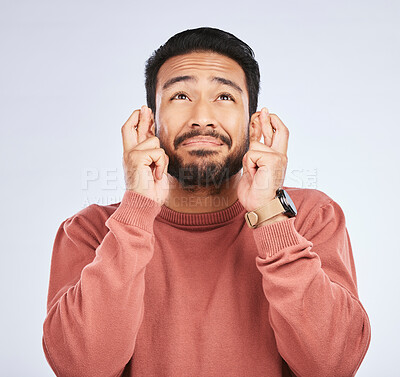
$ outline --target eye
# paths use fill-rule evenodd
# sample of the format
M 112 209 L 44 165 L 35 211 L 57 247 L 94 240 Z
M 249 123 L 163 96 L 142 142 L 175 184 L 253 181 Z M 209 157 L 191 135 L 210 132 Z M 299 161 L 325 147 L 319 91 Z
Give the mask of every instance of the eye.
M 228 93 L 223 93 L 219 95 L 218 98 L 222 97 L 229 98 L 230 98 L 231 101 L 235 102 L 235 100 L 233 96 Z
M 171 100 L 176 99 L 174 98 L 178 99 L 182 99 L 184 100 L 189 97 L 184 93 L 182 92 L 177 92 L 179 93 L 175 93 L 171 98 Z M 182 98 L 182 96 L 185 97 L 187 98 Z

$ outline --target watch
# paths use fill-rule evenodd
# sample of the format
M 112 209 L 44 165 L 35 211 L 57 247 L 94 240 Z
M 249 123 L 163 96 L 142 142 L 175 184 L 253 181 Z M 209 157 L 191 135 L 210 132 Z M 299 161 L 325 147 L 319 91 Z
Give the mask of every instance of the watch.
M 245 214 L 245 219 L 247 223 L 250 228 L 254 228 L 261 223 L 279 214 L 283 214 L 289 217 L 293 217 L 297 215 L 297 210 L 292 200 L 288 194 L 284 189 L 278 188 L 276 192 L 276 197 L 270 202 L 266 205 L 258 208 Z

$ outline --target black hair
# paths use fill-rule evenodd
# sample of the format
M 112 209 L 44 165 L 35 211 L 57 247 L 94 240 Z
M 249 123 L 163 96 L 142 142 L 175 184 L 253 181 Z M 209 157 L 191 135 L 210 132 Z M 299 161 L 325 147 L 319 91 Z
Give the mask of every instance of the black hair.
M 155 101 L 157 80 L 157 75 L 161 66 L 165 63 L 166 60 L 172 57 L 185 54 L 192 52 L 214 52 L 228 57 L 236 61 L 241 67 L 245 73 L 247 89 L 249 96 L 249 117 L 256 112 L 260 87 L 260 76 L 259 67 L 254 55 L 253 50 L 245 43 L 232 34 L 216 28 L 206 27 L 199 28 L 186 30 L 174 35 L 164 44 L 154 51 L 150 58 L 146 61 L 145 70 L 145 82 L 147 102 L 147 106 L 152 110 L 155 116 L 156 110 L 156 105 Z

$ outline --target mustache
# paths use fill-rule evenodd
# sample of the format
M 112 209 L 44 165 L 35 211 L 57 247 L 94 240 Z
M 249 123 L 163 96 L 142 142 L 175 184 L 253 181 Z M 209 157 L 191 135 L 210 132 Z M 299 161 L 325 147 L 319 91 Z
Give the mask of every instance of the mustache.
M 214 131 L 213 131 L 206 133 L 202 133 L 197 130 L 193 130 L 180 136 L 175 139 L 174 143 L 174 147 L 176 150 L 178 146 L 186 140 L 196 136 L 210 136 L 215 138 L 219 140 L 225 144 L 227 144 L 228 148 L 230 149 L 232 144 L 230 138 L 227 137 L 219 134 Z

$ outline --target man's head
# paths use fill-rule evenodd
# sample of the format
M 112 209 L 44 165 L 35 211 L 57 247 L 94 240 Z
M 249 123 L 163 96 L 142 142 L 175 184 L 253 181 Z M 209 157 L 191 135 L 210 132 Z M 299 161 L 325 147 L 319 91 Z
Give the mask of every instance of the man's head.
M 208 51 L 220 54 L 229 57 L 234 60 L 240 65 L 244 72 L 246 77 L 246 87 L 249 98 L 249 115 L 253 114 L 257 108 L 260 85 L 260 75 L 258 63 L 255 59 L 253 50 L 245 43 L 232 34 L 215 28 L 205 27 L 195 29 L 191 29 L 178 33 L 170 38 L 167 42 L 154 51 L 151 57 L 147 60 L 145 70 L 145 81 L 147 104 L 155 116 L 156 112 L 156 97 L 157 75 L 160 68 L 168 59 L 178 55 L 181 55 L 196 51 Z
M 231 34 L 217 29 L 209 28 L 199 28 L 192 30 L 187 30 L 174 36 L 152 54 L 146 64 L 146 80 L 147 102 L 153 112 L 155 120 L 155 134 L 159 137 L 161 146 L 170 158 L 168 172 L 180 181 L 183 188 L 193 191 L 207 186 L 209 193 L 218 193 L 220 185 L 241 170 L 243 157 L 249 147 L 249 118 L 256 111 L 258 98 L 260 77 L 258 65 L 254 58 L 254 54 L 250 47 Z M 202 144 L 185 145 L 195 137 L 207 138 L 222 145 Z

